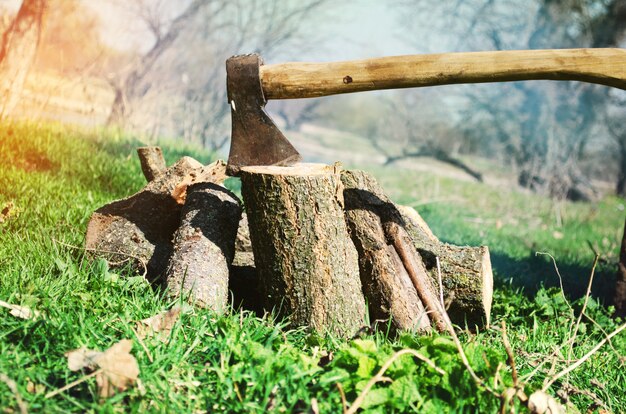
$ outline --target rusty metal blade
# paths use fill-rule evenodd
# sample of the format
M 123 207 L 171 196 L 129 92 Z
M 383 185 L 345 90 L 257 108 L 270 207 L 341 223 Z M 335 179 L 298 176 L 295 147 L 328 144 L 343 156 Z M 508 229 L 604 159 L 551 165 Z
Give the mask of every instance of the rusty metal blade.
M 232 175 L 237 175 L 241 167 L 253 165 L 291 165 L 301 160 L 301 156 L 282 133 L 265 111 L 266 101 L 264 97 L 259 74 L 259 68 L 262 63 L 261 59 L 257 54 L 232 57 L 226 61 L 227 75 L 228 99 L 231 106 L 232 124 L 231 144 L 227 168 L 227 174 Z

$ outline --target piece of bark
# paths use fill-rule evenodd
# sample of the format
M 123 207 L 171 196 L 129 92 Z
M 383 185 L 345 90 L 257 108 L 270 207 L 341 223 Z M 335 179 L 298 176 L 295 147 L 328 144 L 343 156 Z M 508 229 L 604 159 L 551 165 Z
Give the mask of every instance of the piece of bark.
M 137 148 L 137 153 L 139 158 L 142 171 L 147 182 L 151 182 L 167 169 L 161 148 L 157 146 L 149 146 L 147 147 L 141 147 Z
M 234 194 L 218 184 L 202 182 L 190 185 L 187 189 L 187 197 L 181 213 L 180 224 L 174 236 L 173 252 L 170 258 L 166 272 L 166 280 L 169 294 L 173 297 L 185 296 L 193 303 L 220 313 L 224 311 L 228 303 L 229 266 L 233 259 L 235 251 L 235 240 L 241 213 L 241 205 Z
M 241 169 L 242 192 L 248 218 L 254 256 L 266 309 L 276 309 L 283 315 L 289 315 L 293 324 L 297 326 L 309 326 L 319 332 L 328 331 L 341 336 L 351 336 L 364 325 L 365 307 L 359 276 L 357 252 L 348 234 L 343 212 L 343 193 L 338 168 L 319 164 L 298 164 L 291 167 L 245 167 Z
M 184 157 L 134 195 L 108 204 L 96 210 L 91 216 L 86 233 L 86 249 L 92 256 L 105 258 L 113 269 L 127 267 L 140 274 L 144 274 L 152 281 L 159 280 L 163 274 L 172 250 L 172 237 L 179 224 L 185 191 L 174 194 L 182 182 L 199 176 L 206 177 L 210 175 L 205 170 L 215 169 L 223 169 L 223 162 L 217 162 L 205 167 L 191 157 Z M 200 174 L 203 170 L 206 174 Z
M 625 221 L 624 231 L 620 251 L 620 259 L 618 265 L 618 270 L 616 275 L 616 279 L 613 299 L 613 303 L 615 308 L 615 316 L 626 317 L 626 223 Z
M 380 216 L 372 210 L 370 193 L 363 191 L 358 191 L 359 186 L 358 177 L 350 172 L 344 172 L 341 176 L 344 187 L 345 209 L 345 217 L 352 240 L 357 250 L 359 257 L 360 276 L 363 288 L 363 292 L 367 300 L 370 320 L 389 320 L 392 330 L 427 331 L 430 327 L 430 322 L 423 305 L 402 261 L 394 247 L 388 243 Z
M 436 258 L 439 257 L 441 276 L 447 312 L 452 322 L 459 325 L 471 327 L 478 326 L 489 326 L 491 307 L 493 296 L 493 276 L 488 246 L 458 246 L 442 243 L 437 249 L 429 250 L 416 246 L 432 279 L 437 281 L 438 273 Z
M 438 274 L 436 258 L 439 257 L 445 304 L 452 323 L 463 325 L 467 322 L 469 326 L 489 324 L 493 289 L 493 278 L 488 247 L 479 247 L 457 246 L 442 243 L 435 237 L 422 219 L 414 219 L 416 214 L 391 202 L 375 179 L 363 171 L 347 171 L 342 174 L 356 183 L 350 190 L 346 190 L 346 199 L 349 193 L 356 193 L 369 198 L 369 209 L 377 214 L 384 223 L 396 223 L 406 230 L 420 256 L 437 291 L 438 291 Z

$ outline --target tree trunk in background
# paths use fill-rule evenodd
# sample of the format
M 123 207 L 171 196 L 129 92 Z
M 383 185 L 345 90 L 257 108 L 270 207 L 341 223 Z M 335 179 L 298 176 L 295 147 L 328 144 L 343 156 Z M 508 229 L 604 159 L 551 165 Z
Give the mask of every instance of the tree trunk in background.
M 128 115 L 129 107 L 129 99 L 136 98 L 137 92 L 137 88 L 148 72 L 151 70 L 158 59 L 174 42 L 187 24 L 189 19 L 199 11 L 201 7 L 209 3 L 207 0 L 193 0 L 181 15 L 177 17 L 171 22 L 168 32 L 163 35 L 155 34 L 157 39 L 151 50 L 143 56 L 138 62 L 124 77 L 121 83 L 115 86 L 115 98 L 107 121 L 107 125 L 118 125 L 122 126 Z
M 319 332 L 328 332 L 343 336 L 353 336 L 365 323 L 365 303 L 360 282 L 357 252 L 349 236 L 343 213 L 343 192 L 338 168 L 317 164 L 300 164 L 292 167 L 244 167 L 241 172 L 242 192 L 248 218 L 254 256 L 266 309 L 276 309 L 281 315 L 289 316 L 294 326 L 309 326 Z
M 624 232 L 620 252 L 620 260 L 618 266 L 618 271 L 616 277 L 616 281 L 614 297 L 615 315 L 623 317 L 626 316 L 626 221 L 625 223 Z
M 3 36 L 0 52 L 0 119 L 4 119 L 10 115 L 19 100 L 27 75 L 34 60 L 39 43 L 47 0 L 24 0 L 16 17 Z

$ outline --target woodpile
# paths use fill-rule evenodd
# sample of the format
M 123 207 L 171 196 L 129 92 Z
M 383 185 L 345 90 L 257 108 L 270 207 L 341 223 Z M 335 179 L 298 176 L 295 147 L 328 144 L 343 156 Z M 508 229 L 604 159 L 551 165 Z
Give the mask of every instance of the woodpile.
M 221 161 L 205 166 L 186 156 L 167 169 L 159 147 L 148 147 L 137 150 L 148 185 L 133 196 L 105 205 L 94 212 L 87 228 L 86 248 L 93 256 L 105 258 L 111 267 L 125 267 L 163 285 L 169 295 L 218 312 L 226 312 L 230 303 L 260 312 L 273 311 L 289 318 L 292 326 L 307 326 L 317 331 L 349 337 L 367 325 L 393 332 L 404 330 L 425 332 L 431 329 L 445 330 L 443 311 L 447 312 L 454 324 L 471 328 L 489 323 L 492 294 L 492 271 L 487 247 L 462 247 L 441 243 L 414 209 L 394 204 L 373 177 L 362 171 L 344 171 L 338 165 L 300 164 L 289 167 L 244 167 L 240 173 L 244 213 L 239 199 L 222 185 L 226 167 Z

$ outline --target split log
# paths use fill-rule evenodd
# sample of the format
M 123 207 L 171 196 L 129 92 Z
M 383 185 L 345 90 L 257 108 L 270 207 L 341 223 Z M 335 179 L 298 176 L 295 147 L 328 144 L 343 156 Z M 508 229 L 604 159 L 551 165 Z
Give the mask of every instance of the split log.
M 137 149 L 138 156 L 140 161 L 141 168 L 145 178 L 149 183 L 160 175 L 167 169 L 161 148 L 157 146 L 150 146 L 148 147 L 141 147 Z
M 430 329 L 430 323 L 423 305 L 402 261 L 394 247 L 388 243 L 380 216 L 376 210 L 376 206 L 372 204 L 371 193 L 358 190 L 362 187 L 358 181 L 359 176 L 349 171 L 345 171 L 340 175 L 344 186 L 345 210 L 345 216 L 349 231 L 358 253 L 361 282 L 363 287 L 363 292 L 367 300 L 370 319 L 384 321 L 389 320 L 393 331 L 402 330 L 420 331 Z
M 225 310 L 228 300 L 229 267 L 235 252 L 235 240 L 241 213 L 241 205 L 235 195 L 220 185 L 204 182 L 190 185 L 187 190 L 187 197 L 182 210 L 180 224 L 175 234 L 173 251 L 166 272 L 166 280 L 169 294 L 175 298 L 185 294 L 194 303 L 221 313 Z
M 440 242 L 417 213 L 398 206 L 391 202 L 375 179 L 363 171 L 348 171 L 343 173 L 342 178 L 346 186 L 345 195 L 346 199 L 356 196 L 367 201 L 362 208 L 373 212 L 380 217 L 383 225 L 387 227 L 387 238 L 394 232 L 388 226 L 396 225 L 402 228 L 410 237 L 435 287 L 438 287 L 438 274 L 436 258 L 439 257 L 445 304 L 451 320 L 456 324 L 481 325 L 489 323 L 493 289 L 493 276 L 487 247 L 454 246 Z
M 320 332 L 326 331 L 343 336 L 353 335 L 364 325 L 365 303 L 360 283 L 357 252 L 348 234 L 343 212 L 343 191 L 338 168 L 319 164 L 300 164 L 292 167 L 245 167 L 241 169 L 242 192 L 249 222 L 251 240 L 265 306 L 269 309 L 276 308 L 282 315 L 289 315 L 293 324 L 299 326 L 307 325 Z
M 226 166 L 221 160 L 206 167 L 192 158 L 185 156 L 134 195 L 122 200 L 115 201 L 96 210 L 91 216 L 86 233 L 86 248 L 93 256 L 105 258 L 114 269 L 128 267 L 137 273 L 146 275 L 152 282 L 160 279 L 167 265 L 172 249 L 171 239 L 179 224 L 181 210 L 185 199 L 187 186 L 180 183 L 191 183 L 204 180 L 210 181 L 213 177 L 223 175 Z

